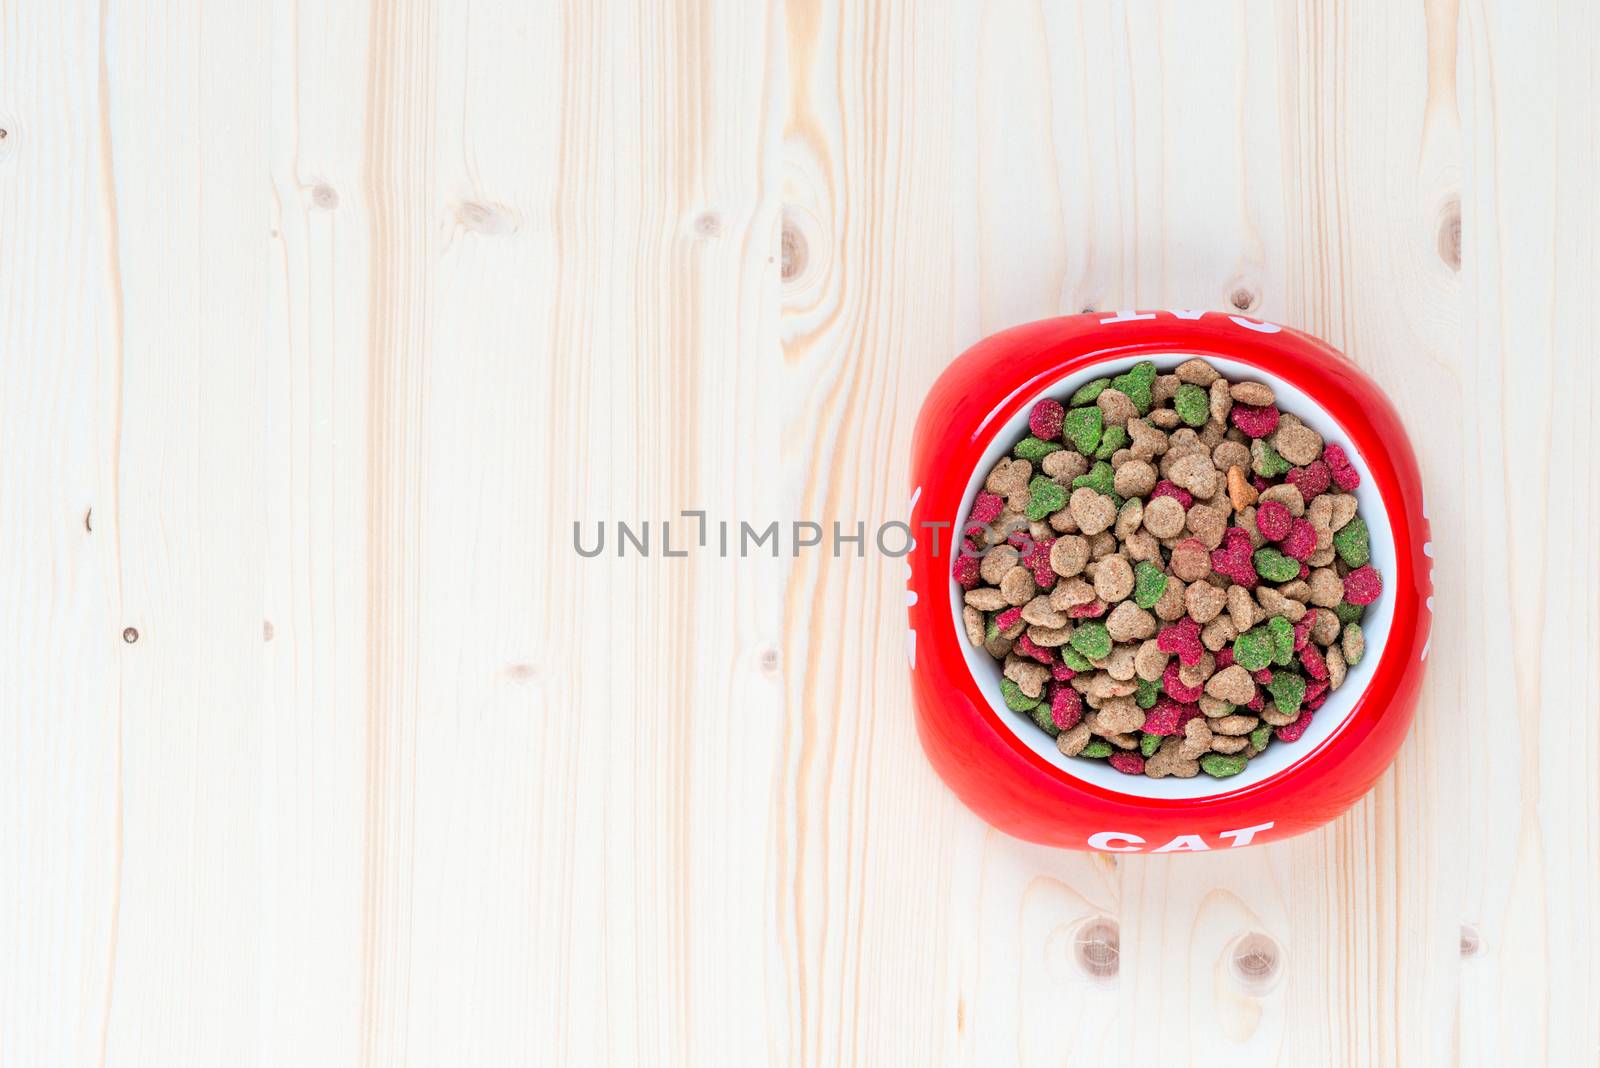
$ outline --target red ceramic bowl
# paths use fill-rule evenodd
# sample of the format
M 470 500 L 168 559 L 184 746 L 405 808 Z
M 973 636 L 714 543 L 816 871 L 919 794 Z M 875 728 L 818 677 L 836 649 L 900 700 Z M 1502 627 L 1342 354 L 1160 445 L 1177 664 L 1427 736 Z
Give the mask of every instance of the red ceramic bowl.
M 935 383 L 920 413 L 913 440 L 911 524 L 918 538 L 910 556 L 910 660 L 919 736 L 935 769 L 968 806 L 996 827 L 1023 839 L 1068 848 L 1124 852 L 1172 852 L 1241 847 L 1290 836 L 1326 824 L 1366 792 L 1392 760 L 1413 718 L 1431 629 L 1431 547 L 1416 458 L 1395 410 L 1371 380 L 1333 348 L 1301 332 L 1236 315 L 1194 312 L 1118 312 L 1064 317 L 1024 325 L 986 338 L 957 359 Z M 962 591 L 949 575 L 958 531 L 988 471 L 1026 432 L 1027 413 L 1042 396 L 1065 398 L 1077 385 L 1151 359 L 1165 372 L 1195 354 L 1211 359 L 1230 379 L 1254 378 L 1273 384 L 1280 406 L 1346 449 L 1360 473 L 1359 508 L 1371 531 L 1373 563 L 1384 575 L 1384 592 L 1365 614 L 1366 654 L 1296 743 L 1274 743 L 1239 776 L 1153 779 L 1123 775 L 1102 762 L 1066 757 L 1026 716 L 1007 710 L 999 694 L 1000 666 L 966 639 L 960 617 Z

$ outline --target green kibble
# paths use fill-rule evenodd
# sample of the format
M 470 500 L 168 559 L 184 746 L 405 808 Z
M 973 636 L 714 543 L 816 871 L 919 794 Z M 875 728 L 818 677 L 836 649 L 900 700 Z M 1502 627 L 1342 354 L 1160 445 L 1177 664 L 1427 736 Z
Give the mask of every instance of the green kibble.
M 1040 704 L 1040 699 L 1027 697 L 1013 680 L 1007 678 L 1001 680 L 1000 687 L 1005 704 L 1013 711 L 1024 712 L 1031 710 Z
M 997 613 L 992 613 L 987 616 L 985 632 L 985 641 L 993 641 L 1000 636 L 997 621 Z
M 1370 542 L 1368 529 L 1364 521 L 1358 517 L 1353 517 L 1338 531 L 1333 534 L 1333 546 L 1342 560 L 1352 568 L 1360 567 L 1370 561 Z
M 1153 734 L 1146 733 L 1141 736 L 1139 748 L 1142 756 L 1147 758 L 1153 755 L 1161 745 L 1163 737 Z
M 1358 622 L 1351 622 L 1345 626 L 1341 644 L 1341 649 L 1348 666 L 1353 667 L 1360 663 L 1365 653 L 1365 634 Z
M 1075 672 L 1085 672 L 1094 670 L 1093 664 L 1076 650 L 1069 645 L 1063 645 L 1058 650 L 1064 664 Z
M 1059 484 L 1044 476 L 1037 476 L 1029 483 L 1029 500 L 1023 511 L 1028 520 L 1038 521 L 1061 509 L 1067 502 L 1066 490 Z
M 1016 445 L 1013 451 L 1015 456 L 1026 460 L 1035 461 L 1053 452 L 1062 450 L 1064 446 L 1059 442 L 1047 441 L 1034 436 L 1028 436 Z
M 1154 363 L 1149 361 L 1142 361 L 1124 374 L 1116 376 L 1111 380 L 1111 386 L 1127 395 L 1134 404 L 1141 415 L 1147 414 L 1151 408 L 1153 397 L 1152 389 L 1157 373 Z
M 1268 724 L 1263 723 L 1249 733 L 1249 739 L 1251 746 L 1258 752 L 1264 750 L 1270 741 L 1272 727 Z
M 1218 753 L 1210 753 L 1201 757 L 1199 762 L 1202 770 L 1213 777 L 1218 778 L 1230 777 L 1243 771 L 1249 762 L 1244 755 L 1230 755 Z
M 1255 551 L 1252 558 L 1255 569 L 1261 577 L 1272 583 L 1282 583 L 1291 581 L 1299 576 L 1301 566 L 1299 562 L 1270 547 L 1264 547 Z
M 1083 624 L 1076 629 L 1069 640 L 1071 647 L 1091 661 L 1108 657 L 1112 647 L 1112 641 L 1106 625 L 1096 622 Z
M 1103 428 L 1103 415 L 1097 406 L 1071 408 L 1066 414 L 1063 425 L 1063 434 L 1079 452 L 1087 456 L 1092 455 L 1098 446 Z
M 1204 426 L 1210 417 L 1209 395 L 1207 391 L 1196 385 L 1185 383 L 1178 386 L 1174 399 L 1174 406 L 1180 418 L 1186 425 L 1197 428 Z
M 1068 403 L 1068 407 L 1076 407 L 1093 404 L 1101 393 L 1111 385 L 1111 378 L 1098 378 L 1087 383 L 1077 389 L 1070 397 Z
M 1142 609 L 1151 609 L 1161 598 L 1166 588 L 1167 576 L 1155 565 L 1148 561 L 1139 561 L 1135 567 L 1136 582 L 1132 600 Z
M 1148 709 L 1154 706 L 1159 697 L 1160 689 L 1159 682 L 1140 678 L 1136 681 L 1138 688 L 1135 695 L 1135 703 L 1142 709 Z
M 1104 428 L 1099 446 L 1094 453 L 1094 457 L 1099 460 L 1109 460 L 1115 452 L 1128 444 L 1129 437 L 1125 427 L 1118 425 Z
M 1251 445 L 1254 472 L 1264 478 L 1272 478 L 1287 472 L 1291 466 L 1275 449 L 1264 440 L 1258 439 Z
M 1293 661 L 1295 636 L 1293 626 L 1285 617 L 1275 616 L 1266 621 L 1265 626 L 1273 642 L 1273 663 L 1280 666 L 1286 666 Z
M 1030 714 L 1035 724 L 1053 738 L 1061 733 L 1060 728 L 1056 726 L 1049 703 L 1042 701 L 1031 710 Z
M 1288 672 L 1277 672 L 1266 688 L 1279 711 L 1285 715 L 1293 715 L 1298 713 L 1306 691 L 1306 680 L 1299 675 Z
M 1334 613 L 1341 623 L 1347 625 L 1359 622 L 1363 615 L 1364 611 L 1363 607 L 1346 602 L 1342 602 L 1333 608 Z
M 1113 746 L 1102 739 L 1096 739 L 1091 741 L 1081 750 L 1079 755 L 1093 759 L 1103 759 L 1110 756 L 1113 751 Z
M 1103 495 L 1114 496 L 1114 470 L 1108 462 L 1096 461 L 1088 472 L 1075 478 L 1072 483 L 1072 488 L 1088 487 Z
M 1257 626 L 1236 637 L 1233 647 L 1235 662 L 1253 673 L 1267 667 L 1271 662 L 1276 650 L 1272 636 L 1265 626 Z

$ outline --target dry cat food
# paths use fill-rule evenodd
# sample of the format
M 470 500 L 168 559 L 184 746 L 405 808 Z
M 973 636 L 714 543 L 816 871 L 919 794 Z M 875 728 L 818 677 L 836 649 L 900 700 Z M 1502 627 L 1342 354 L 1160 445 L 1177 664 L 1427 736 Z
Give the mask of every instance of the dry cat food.
M 965 525 L 952 574 L 964 591 L 963 619 L 968 638 L 1004 664 L 1001 692 L 1006 705 L 1054 737 L 1063 755 L 1107 761 L 1120 772 L 1154 777 L 1233 776 L 1271 745 L 1295 743 L 1364 652 L 1362 613 L 1383 591 L 1354 493 L 1361 478 L 1343 449 L 1277 406 L 1272 386 L 1256 381 L 1231 381 L 1197 357 L 1162 375 L 1151 362 L 1087 383 L 1063 401 L 1043 399 L 1030 411 L 1029 434 L 990 470 Z

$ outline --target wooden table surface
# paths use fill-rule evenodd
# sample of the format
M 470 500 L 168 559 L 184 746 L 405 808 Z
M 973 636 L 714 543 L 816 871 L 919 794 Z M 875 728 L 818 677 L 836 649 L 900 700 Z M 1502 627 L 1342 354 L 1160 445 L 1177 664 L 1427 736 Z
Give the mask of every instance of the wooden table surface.
M 1596 467 L 1600 12 L 1585 0 L 1121 2 L 722 0 L 0 0 L 0 1065 L 66 1065 L 1591 1064 L 1600 1056 L 1600 701 L 1600 476 Z M 924 390 L 956 353 L 993 329 L 1054 313 L 1137 306 L 1235 308 L 1322 334 L 1372 372 L 1413 425 L 1432 515 L 1439 611 L 1420 717 L 1396 765 L 1368 798 L 1321 834 L 1231 854 L 1116 858 L 1039 849 L 992 832 L 951 798 L 919 751 L 907 696 L 903 564 L 880 556 L 581 558 L 572 521 L 674 519 L 879 522 L 904 516 L 908 437 Z

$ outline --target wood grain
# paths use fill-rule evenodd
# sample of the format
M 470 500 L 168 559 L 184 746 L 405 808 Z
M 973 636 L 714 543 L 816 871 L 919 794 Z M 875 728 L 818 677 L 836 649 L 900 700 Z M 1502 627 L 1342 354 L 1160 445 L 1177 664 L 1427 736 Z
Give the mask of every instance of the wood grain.
M 0 651 L 0 1064 L 1294 1064 L 1592 1064 L 1600 1047 L 1595 956 L 1600 894 L 1600 708 L 1587 681 L 1600 657 L 1596 342 L 1597 14 L 1577 1 L 1041 3 L 1024 0 L 524 4 L 513 0 L 0 0 L 0 584 L 9 637 Z M 1369 369 L 1415 426 L 1435 535 L 1438 616 L 1414 735 L 1374 793 L 1322 833 L 1231 855 L 1114 858 L 1044 850 L 991 832 L 944 791 L 916 746 L 905 682 L 903 565 L 871 550 L 870 530 L 905 513 L 905 453 L 921 395 L 955 353 L 992 330 L 1042 315 L 1133 306 L 1233 307 L 1320 333 Z M 866 553 L 719 557 L 716 522 L 867 526 Z M 651 523 L 652 557 L 575 554 L 573 521 Z M 707 512 L 709 547 L 669 559 L 698 529 L 685 508 Z

